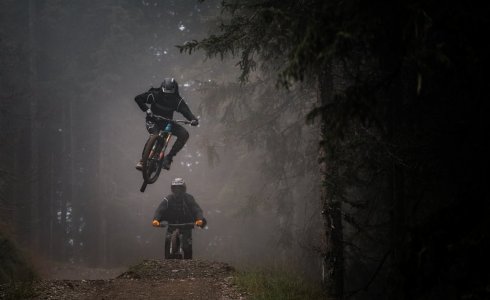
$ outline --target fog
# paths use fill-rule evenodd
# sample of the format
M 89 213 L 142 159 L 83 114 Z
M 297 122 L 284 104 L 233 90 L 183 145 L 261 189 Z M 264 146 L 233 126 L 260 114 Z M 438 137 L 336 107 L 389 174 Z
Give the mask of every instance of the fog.
M 219 1 L 98 1 L 2 1 L 1 7 L 1 128 L 1 219 L 11 228 L 20 244 L 38 261 L 106 268 L 126 266 L 148 258 L 163 258 L 163 229 L 151 227 L 154 210 L 170 191 L 170 181 L 176 177 L 184 177 L 188 189 L 203 209 L 208 225 L 204 230 L 196 229 L 193 233 L 194 257 L 229 262 L 240 268 L 285 267 L 319 276 L 321 237 L 321 204 L 317 194 L 315 157 L 318 135 L 314 127 L 306 125 L 305 116 L 314 103 L 314 91 L 291 88 L 290 92 L 276 90 L 273 71 L 257 70 L 246 85 L 237 83 L 239 75 L 235 58 L 206 58 L 203 53 L 181 54 L 176 46 L 204 36 L 219 27 Z M 163 170 L 157 182 L 141 193 L 142 175 L 135 168 L 148 134 L 145 128 L 145 115 L 134 102 L 135 96 L 159 85 L 164 77 L 173 77 L 179 82 L 181 94 L 200 121 L 199 127 L 186 127 L 191 136 L 185 147 L 175 158 L 170 172 Z M 294 106 L 293 97 L 304 99 L 301 107 Z M 182 119 L 176 112 L 173 118 Z

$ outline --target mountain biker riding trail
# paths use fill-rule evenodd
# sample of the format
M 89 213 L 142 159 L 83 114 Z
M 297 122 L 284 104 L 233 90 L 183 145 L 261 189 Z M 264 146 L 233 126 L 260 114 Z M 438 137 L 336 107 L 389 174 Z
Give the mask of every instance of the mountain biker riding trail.
M 165 197 L 155 212 L 152 225 L 156 227 L 160 226 L 160 222 L 165 221 L 176 224 L 187 223 L 195 223 L 196 226 L 203 228 L 206 226 L 207 222 L 203 216 L 203 212 L 201 208 L 197 203 L 192 195 L 186 193 L 186 184 L 182 178 L 175 178 L 171 184 L 171 188 L 172 194 Z M 181 229 L 184 254 L 184 259 L 192 259 L 192 229 Z M 168 258 L 168 253 L 170 241 L 172 234 L 175 229 L 169 226 L 166 236 L 165 243 L 165 258 Z
M 165 128 L 167 121 L 158 120 L 155 116 L 163 117 L 169 119 L 173 119 L 173 113 L 177 111 L 190 121 L 192 126 L 197 126 L 199 122 L 195 115 L 191 111 L 186 103 L 179 93 L 178 84 L 174 78 L 165 78 L 159 88 L 150 88 L 150 90 L 135 97 L 135 100 L 141 110 L 146 113 L 146 128 L 150 134 L 157 134 L 161 128 Z M 163 168 L 169 170 L 174 156 L 183 148 L 189 137 L 189 133 L 185 128 L 178 124 L 174 124 L 172 128 L 172 134 L 178 138 L 169 152 L 163 159 Z M 137 170 L 142 170 L 142 159 L 136 165 Z

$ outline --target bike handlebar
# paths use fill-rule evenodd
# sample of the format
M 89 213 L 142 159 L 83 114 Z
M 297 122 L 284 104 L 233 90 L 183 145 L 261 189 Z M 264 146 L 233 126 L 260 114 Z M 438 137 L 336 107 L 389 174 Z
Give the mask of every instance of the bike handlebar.
M 155 115 L 152 116 L 152 117 L 160 120 L 176 123 L 191 124 L 191 121 L 185 120 L 176 120 L 170 119 L 163 117 Z
M 174 224 L 170 224 L 167 222 L 165 221 L 161 221 L 158 227 L 170 227 L 187 228 L 194 228 L 195 224 L 196 223 L 186 223 Z

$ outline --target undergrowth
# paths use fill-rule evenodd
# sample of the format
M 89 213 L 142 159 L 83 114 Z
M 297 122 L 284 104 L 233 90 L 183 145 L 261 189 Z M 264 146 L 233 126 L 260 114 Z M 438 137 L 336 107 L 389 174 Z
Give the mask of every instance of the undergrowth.
M 249 272 L 238 272 L 235 277 L 235 282 L 241 290 L 245 291 L 249 295 L 248 299 L 255 300 L 273 300 L 277 299 L 286 300 L 309 300 L 325 299 L 320 283 L 311 282 L 290 273 L 275 271 L 271 271 L 267 272 L 263 271 L 253 271 Z

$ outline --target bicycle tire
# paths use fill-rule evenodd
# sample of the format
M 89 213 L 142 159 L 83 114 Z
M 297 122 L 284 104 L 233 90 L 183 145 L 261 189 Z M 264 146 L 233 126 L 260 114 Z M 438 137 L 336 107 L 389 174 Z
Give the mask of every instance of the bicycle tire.
M 193 252 L 192 245 L 191 245 L 187 247 L 184 247 L 184 255 L 183 259 L 192 259 L 193 257 Z
M 180 255 L 179 250 L 180 244 L 180 240 L 179 235 L 180 237 L 180 231 L 179 229 L 175 229 L 173 233 L 172 232 L 171 243 L 172 254 L 173 258 L 180 258 L 179 255 Z
M 154 160 L 154 156 L 158 156 L 160 151 L 153 151 L 156 153 L 152 153 L 152 150 L 155 144 L 159 142 L 159 135 L 150 135 L 150 136 L 145 146 L 143 153 L 143 162 L 142 167 L 143 165 L 142 172 L 143 178 L 146 183 L 151 184 L 155 182 L 158 178 L 161 171 L 162 166 L 161 161 Z M 162 149 L 157 146 L 158 150 Z M 152 154 L 152 157 L 149 155 Z
M 171 258 L 170 255 L 170 249 L 171 239 L 169 238 L 165 238 L 164 253 L 164 257 L 165 259 L 169 259 Z

